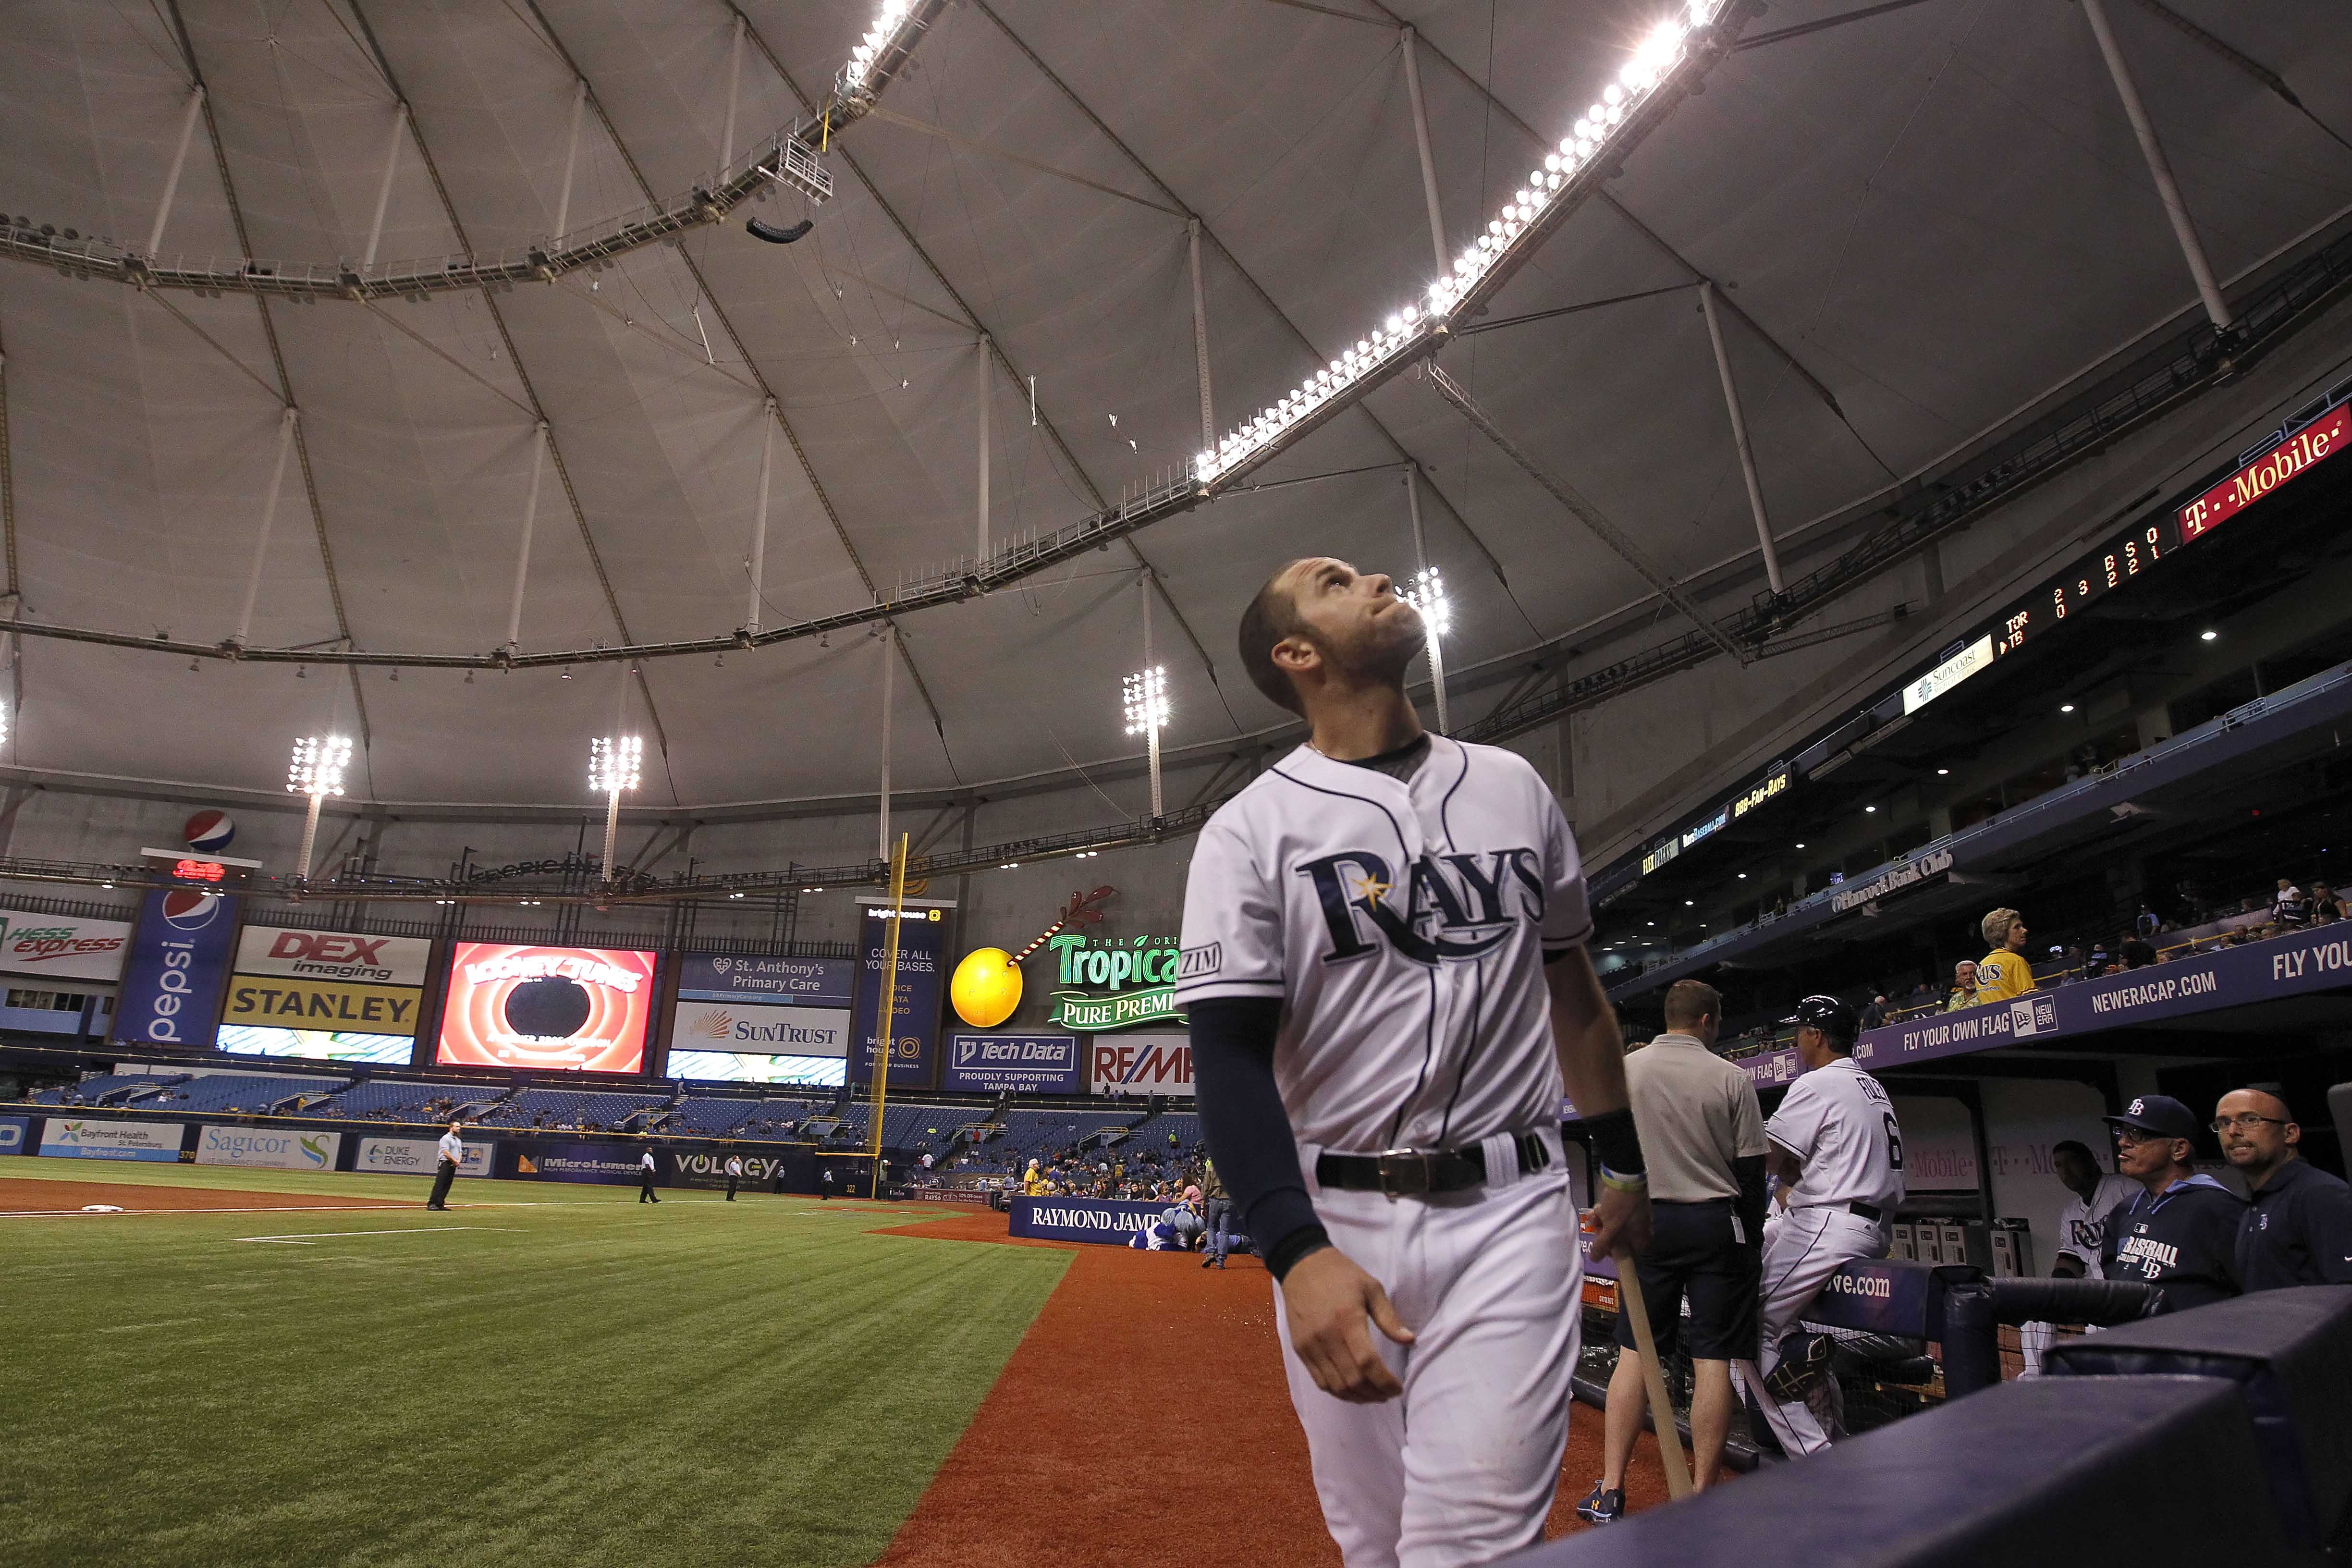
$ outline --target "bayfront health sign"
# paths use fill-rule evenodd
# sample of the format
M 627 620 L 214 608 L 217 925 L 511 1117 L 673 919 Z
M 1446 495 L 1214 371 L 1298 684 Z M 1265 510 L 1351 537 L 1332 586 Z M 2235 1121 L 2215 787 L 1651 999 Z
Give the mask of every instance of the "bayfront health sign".
M 154 1163 L 178 1163 L 184 1134 L 184 1124 L 53 1118 L 46 1121 L 39 1152 L 43 1156 Z
M 1016 1237 L 1077 1242 L 1089 1242 L 1126 1247 L 1134 1235 L 1157 1220 L 1170 1205 L 1056 1196 L 1015 1196 L 1010 1200 L 1010 1235 Z

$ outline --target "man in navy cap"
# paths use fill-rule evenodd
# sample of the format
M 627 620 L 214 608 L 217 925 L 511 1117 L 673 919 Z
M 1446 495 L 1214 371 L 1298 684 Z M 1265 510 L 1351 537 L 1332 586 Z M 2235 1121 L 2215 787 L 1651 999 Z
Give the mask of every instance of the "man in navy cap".
M 2199 1121 L 2184 1103 L 2169 1096 L 2150 1095 L 2135 1098 L 2122 1114 L 2103 1117 L 2116 1131 L 2118 1173 L 2138 1183 L 2143 1191 L 2110 1214 L 2103 1247 L 2102 1268 L 2105 1279 L 2143 1281 L 2161 1287 L 2160 1312 L 2177 1312 L 2235 1296 L 2242 1289 L 2236 1264 L 2237 1232 L 2247 1205 L 2213 1178 L 2195 1173 L 2191 1167 Z
M 2304 1284 L 2352 1284 L 2352 1186 L 2300 1158 L 2301 1130 L 2274 1084 L 2236 1089 L 2221 1100 L 2212 1124 L 2220 1134 L 2224 1154 L 2251 1184 L 2253 1201 L 2241 1216 L 2234 1258 L 2241 1288 L 2249 1292 Z

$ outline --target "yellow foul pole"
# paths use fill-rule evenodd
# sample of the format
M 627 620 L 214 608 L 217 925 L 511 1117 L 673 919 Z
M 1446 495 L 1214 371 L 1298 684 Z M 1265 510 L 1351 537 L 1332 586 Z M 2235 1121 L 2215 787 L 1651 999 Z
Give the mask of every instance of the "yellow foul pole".
M 891 904 L 882 984 L 877 1001 L 877 1028 L 880 1047 L 875 1060 L 869 1151 L 869 1195 L 879 1199 L 884 1111 L 886 1107 L 887 1073 L 896 1042 L 896 985 L 898 966 L 900 922 L 903 917 L 908 837 L 903 833 L 891 856 Z

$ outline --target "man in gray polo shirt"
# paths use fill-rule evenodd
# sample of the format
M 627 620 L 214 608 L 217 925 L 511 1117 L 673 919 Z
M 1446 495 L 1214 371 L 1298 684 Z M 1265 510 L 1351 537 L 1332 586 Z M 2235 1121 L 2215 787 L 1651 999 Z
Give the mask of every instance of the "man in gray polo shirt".
M 1664 1004 L 1666 1032 L 1631 1054 L 1624 1065 L 1631 1103 L 1646 1161 L 1654 1219 L 1652 1245 L 1638 1258 L 1639 1277 L 1660 1356 L 1671 1356 L 1684 1333 L 1680 1307 L 1686 1293 L 1691 1306 L 1687 1346 L 1694 1366 L 1691 1419 L 1696 1487 L 1704 1489 L 1717 1479 L 1734 1403 L 1730 1362 L 1752 1359 L 1758 1352 L 1760 1242 L 1765 1211 L 1766 1134 L 1756 1091 L 1746 1072 L 1712 1051 L 1721 1021 L 1720 994 L 1703 982 L 1683 979 L 1669 988 Z M 1614 1338 L 1620 1350 L 1605 1407 L 1605 1475 L 1577 1511 L 1591 1523 L 1612 1522 L 1623 1514 L 1622 1483 L 1646 1407 L 1643 1372 L 1631 1322 L 1620 1312 Z

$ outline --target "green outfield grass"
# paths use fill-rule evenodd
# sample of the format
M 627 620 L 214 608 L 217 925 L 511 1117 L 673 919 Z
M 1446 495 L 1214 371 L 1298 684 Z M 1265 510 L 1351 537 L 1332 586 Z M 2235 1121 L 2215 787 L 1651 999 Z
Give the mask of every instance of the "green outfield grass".
M 636 1205 L 633 1188 L 462 1181 L 446 1215 L 411 1209 L 0 1218 L 0 1298 L 8 1331 L 0 1379 L 0 1563 L 350 1564 L 480 1568 L 509 1564 L 854 1565 L 869 1562 L 887 1545 L 1068 1264 L 1066 1252 L 869 1234 L 940 1214 L 677 1189 L 658 1207 Z M 0 1176 L 125 1183 L 124 1207 L 152 1184 L 420 1201 L 425 1184 L 412 1177 L 286 1173 L 20 1159 L 0 1161 Z M 236 1239 L 310 1235 L 309 1246 Z

